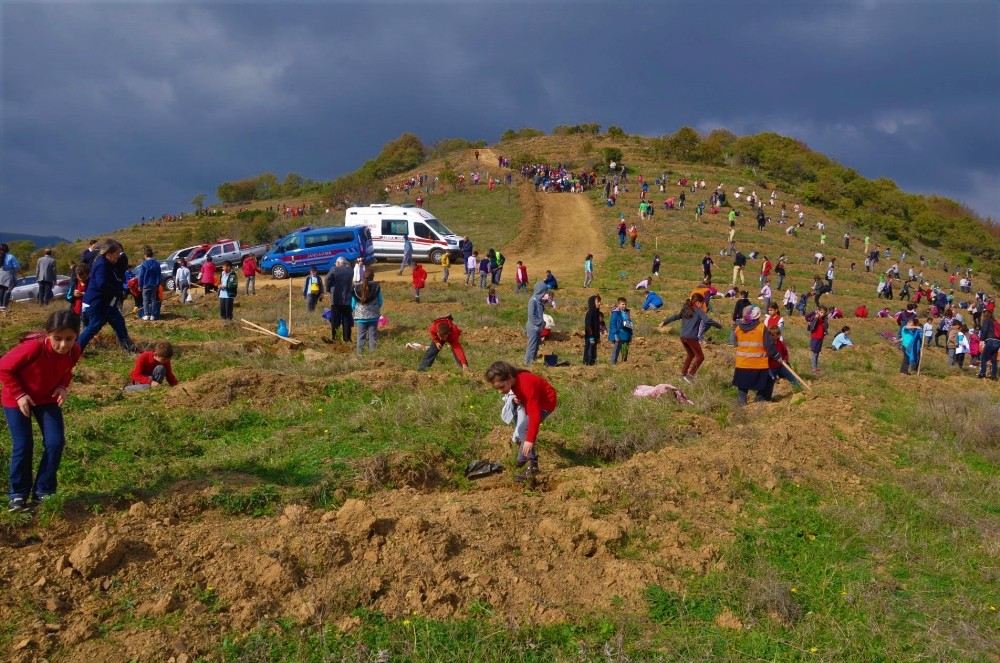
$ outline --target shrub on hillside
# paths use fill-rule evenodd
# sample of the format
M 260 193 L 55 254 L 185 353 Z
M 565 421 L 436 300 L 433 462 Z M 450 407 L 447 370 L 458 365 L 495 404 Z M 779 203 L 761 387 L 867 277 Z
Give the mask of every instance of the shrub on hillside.
M 565 125 L 558 125 L 553 130 L 553 135 L 559 135 L 563 136 L 568 135 L 599 135 L 601 126 L 595 123 L 587 123 L 589 124 Z
M 623 138 L 626 134 L 622 128 L 614 125 L 608 127 L 607 134 L 608 138 Z
M 511 129 L 506 130 L 501 136 L 501 141 L 507 141 L 519 138 L 531 138 L 545 135 L 543 131 L 532 128 L 522 128 L 517 130 Z
M 619 148 L 609 147 L 601 148 L 601 154 L 603 161 L 603 167 L 606 168 L 611 161 L 615 161 L 616 163 L 620 163 L 623 156 L 622 152 Z
M 384 145 L 378 156 L 364 164 L 360 170 L 372 177 L 378 179 L 401 173 L 416 167 L 424 161 L 426 156 L 426 150 L 418 137 L 409 133 L 405 133 L 398 138 Z

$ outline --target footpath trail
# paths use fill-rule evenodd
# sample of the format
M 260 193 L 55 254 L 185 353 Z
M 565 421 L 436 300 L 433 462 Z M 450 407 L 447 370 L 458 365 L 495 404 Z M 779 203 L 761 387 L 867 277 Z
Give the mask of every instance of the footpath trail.
M 587 253 L 592 253 L 599 262 L 606 254 L 606 245 L 601 236 L 599 220 L 588 197 L 581 194 L 559 193 L 542 193 L 535 191 L 529 183 L 521 184 L 519 191 L 525 212 L 518 236 L 505 250 L 509 260 L 522 260 L 527 266 L 532 280 L 542 277 L 546 269 L 550 270 L 561 280 L 566 280 L 567 285 L 577 282 L 575 276 L 582 278 L 582 263 Z M 484 149 L 480 153 L 486 163 L 495 163 L 497 156 L 492 150 Z

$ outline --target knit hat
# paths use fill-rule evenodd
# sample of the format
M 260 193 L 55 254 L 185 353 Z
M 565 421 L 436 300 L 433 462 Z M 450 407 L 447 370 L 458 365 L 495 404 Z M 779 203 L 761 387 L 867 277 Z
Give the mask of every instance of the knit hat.
M 760 319 L 761 315 L 761 309 L 757 306 L 753 305 L 745 308 L 743 312 L 743 322 L 748 323 L 754 320 Z

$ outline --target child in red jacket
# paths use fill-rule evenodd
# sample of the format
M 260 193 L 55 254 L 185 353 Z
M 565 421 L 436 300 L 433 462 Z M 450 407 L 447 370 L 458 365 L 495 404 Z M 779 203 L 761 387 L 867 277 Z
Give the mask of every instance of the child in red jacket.
M 418 370 L 425 371 L 433 364 L 438 354 L 443 348 L 445 344 L 450 344 L 454 356 L 463 371 L 468 370 L 468 363 L 462 346 L 459 340 L 462 331 L 453 321 L 450 315 L 433 320 L 428 329 L 432 341 L 430 346 L 419 364 Z
M 172 370 L 171 361 L 173 354 L 173 346 L 168 342 L 162 341 L 155 344 L 154 349 L 137 355 L 134 367 L 130 375 L 131 383 L 125 390 L 132 391 L 137 391 L 156 387 L 166 382 L 171 386 L 176 386 L 178 382 Z
M 526 420 L 523 437 L 519 439 L 520 443 L 516 465 L 521 468 L 528 463 L 527 470 L 515 478 L 519 481 L 531 482 L 538 471 L 538 462 L 535 444 L 542 421 L 553 412 L 557 404 L 557 394 L 552 385 L 544 379 L 530 371 L 518 369 L 506 362 L 499 361 L 493 363 L 486 372 L 485 377 L 492 387 L 502 394 L 512 394 L 517 407 L 523 409 Z
M 423 266 L 419 263 L 415 263 L 412 272 L 412 282 L 414 290 L 415 301 L 419 304 L 421 291 L 425 286 L 427 277 L 427 273 Z
M 58 469 L 66 439 L 61 406 L 66 398 L 73 370 L 82 353 L 77 341 L 80 330 L 80 318 L 70 310 L 62 310 L 49 315 L 44 332 L 28 334 L 0 360 L 0 398 L 12 440 L 9 483 L 9 512 L 28 510 L 30 497 L 37 503 L 56 493 Z M 33 452 L 32 415 L 38 423 L 43 436 L 43 451 L 36 477 L 32 482 Z
M 810 336 L 811 365 L 814 373 L 819 373 L 819 356 L 823 346 L 823 342 L 828 332 L 829 324 L 827 317 L 828 310 L 825 306 L 821 306 L 812 313 L 807 326 Z

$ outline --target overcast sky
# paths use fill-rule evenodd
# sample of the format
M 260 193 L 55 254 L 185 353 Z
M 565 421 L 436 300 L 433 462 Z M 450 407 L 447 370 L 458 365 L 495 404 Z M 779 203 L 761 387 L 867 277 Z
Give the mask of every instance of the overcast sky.
M 78 237 L 113 229 L 150 215 L 184 210 L 199 191 L 213 198 L 218 183 L 267 171 L 328 180 L 357 167 L 385 142 L 408 130 L 428 142 L 454 136 L 495 141 L 506 128 L 585 122 L 617 124 L 634 133 L 660 135 L 687 124 L 704 131 L 721 126 L 741 134 L 769 130 L 796 137 L 870 177 L 889 176 L 907 190 L 948 194 L 987 216 L 1000 216 L 1000 2 L 649 2 L 465 2 L 458 3 L 304 3 L 0 2 L 0 114 L 0 230 Z

